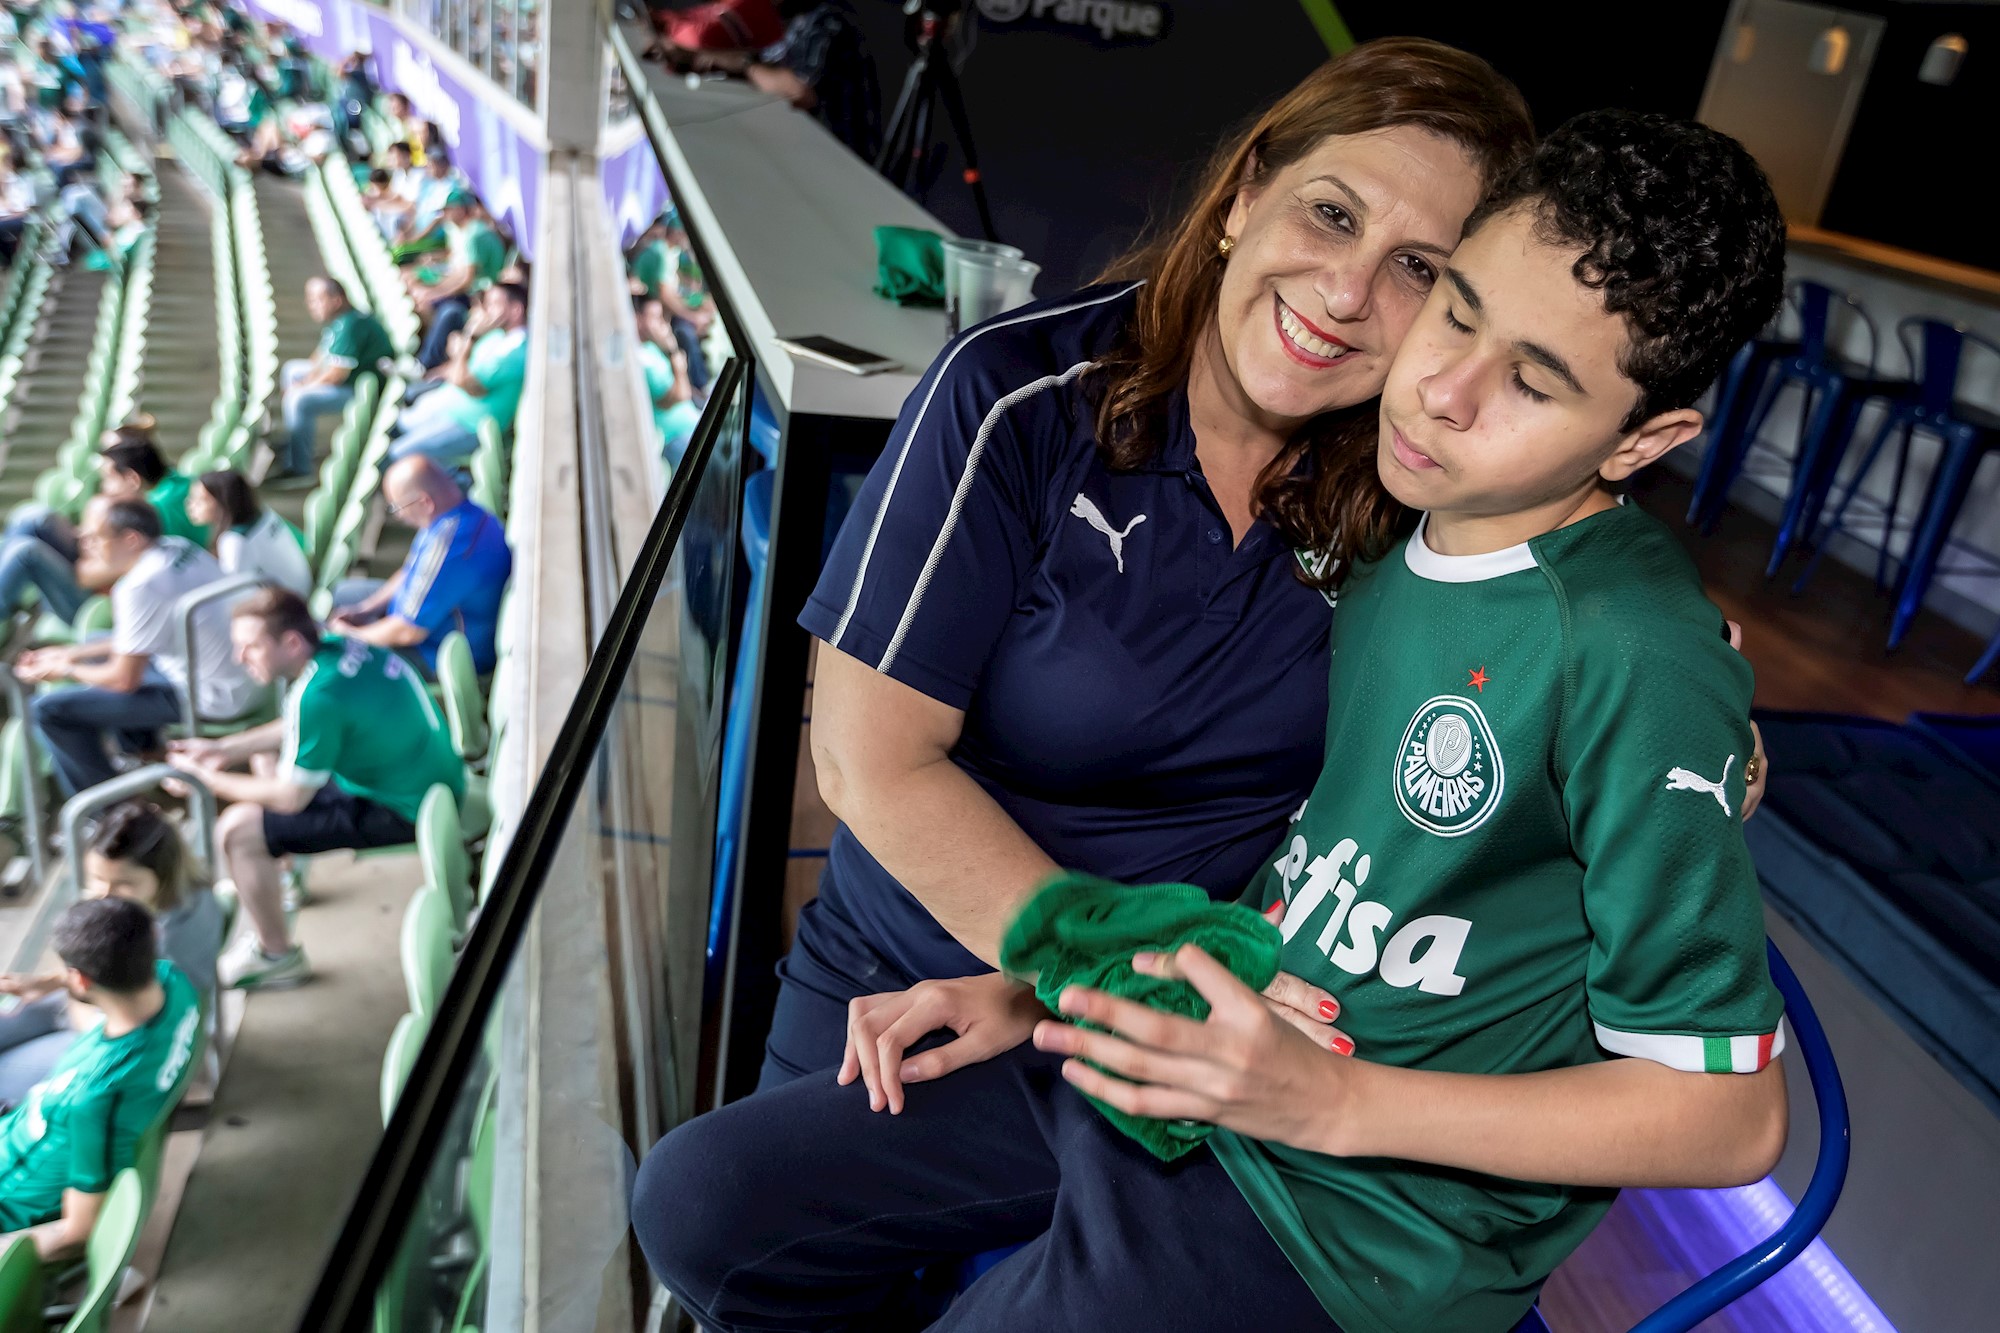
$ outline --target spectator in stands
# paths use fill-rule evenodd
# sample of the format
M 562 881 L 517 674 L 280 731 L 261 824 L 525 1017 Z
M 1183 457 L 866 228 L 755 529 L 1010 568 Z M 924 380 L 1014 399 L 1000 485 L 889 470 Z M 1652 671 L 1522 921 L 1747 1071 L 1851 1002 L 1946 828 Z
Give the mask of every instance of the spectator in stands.
M 34 207 L 34 190 L 28 178 L 14 169 L 9 150 L 0 145 L 0 264 L 11 266 Z
M 332 107 L 335 131 L 352 156 L 365 159 L 368 155 L 365 136 L 361 132 L 360 125 L 364 110 L 372 104 L 376 93 L 368 67 L 368 55 L 363 52 L 355 52 L 347 55 L 340 63 Z
M 98 469 L 100 494 L 108 498 L 142 497 L 151 503 L 157 512 L 164 535 L 181 538 L 200 548 L 208 546 L 210 535 L 206 527 L 192 520 L 186 511 L 186 498 L 193 479 L 168 467 L 152 437 L 151 428 L 130 422 L 106 433 L 101 442 Z
M 425 145 L 424 122 L 415 113 L 409 98 L 401 93 L 391 93 L 385 101 L 383 116 L 388 125 L 392 139 L 410 145 L 420 163 L 423 159 Z
M 84 899 L 118 898 L 133 902 L 154 914 L 158 953 L 181 972 L 204 1005 L 212 1001 L 225 924 L 223 909 L 171 821 L 152 803 L 133 799 L 113 806 L 101 814 L 84 858 Z M 0 1018 L 0 1105 L 16 1105 L 47 1075 L 90 1024 L 88 1015 L 73 1013 L 61 970 L 38 974 L 0 974 L 0 993 L 16 996 L 22 1003 Z
M 490 286 L 505 265 L 507 247 L 483 216 L 475 197 L 468 190 L 458 189 L 446 197 L 443 218 L 449 265 L 441 271 L 428 267 L 406 277 L 406 283 L 419 311 L 428 314 L 430 322 L 417 359 L 427 371 L 442 365 L 448 354 L 447 339 L 467 322 L 471 301 Z
M 695 390 L 705 390 L 711 380 L 701 340 L 713 322 L 714 312 L 677 209 L 670 205 L 645 234 L 631 262 L 631 275 L 634 285 L 663 304 L 677 342 L 686 356 Z
M 270 98 L 255 73 L 234 50 L 226 50 L 222 56 L 215 86 L 214 115 L 219 126 L 233 137 L 248 143 L 258 128 L 272 113 Z
M 414 164 L 409 145 L 397 143 L 391 145 L 383 157 L 384 164 L 370 171 L 369 186 L 363 192 L 363 201 L 385 238 L 393 241 L 411 221 L 425 176 Z
M 478 672 L 490 673 L 496 658 L 495 638 L 501 598 L 513 566 L 502 523 L 468 499 L 459 484 L 431 459 L 419 456 L 392 464 L 382 483 L 389 513 L 419 530 L 402 568 L 389 581 L 349 580 L 336 587 L 330 630 L 380 646 L 414 653 L 428 674 L 434 674 L 438 644 L 453 628 L 466 634 Z
M 421 454 L 449 467 L 461 464 L 478 449 L 480 425 L 492 420 L 504 434 L 512 430 L 527 370 L 527 292 L 516 284 L 500 284 L 487 290 L 474 317 L 450 341 L 448 358 L 431 377 L 439 386 L 421 396 L 399 418 L 399 433 L 387 453 L 391 462 Z
M 466 776 L 443 719 L 414 667 L 395 652 L 354 639 L 324 636 L 300 597 L 280 589 L 268 589 L 236 605 L 231 631 L 239 659 L 257 681 L 289 681 L 285 711 L 279 720 L 226 739 L 176 743 L 173 762 L 201 778 L 230 805 L 217 825 L 221 854 L 251 927 L 222 956 L 219 977 L 224 985 L 255 989 L 297 984 L 312 975 L 303 949 L 292 942 L 284 913 L 280 857 L 410 843 L 421 802 L 434 784 L 443 784 L 463 800 Z M 250 774 L 227 771 L 243 762 L 253 765 Z
M 216 533 L 214 552 L 224 576 L 250 575 L 305 596 L 310 593 L 314 581 L 302 534 L 278 512 L 260 504 L 256 491 L 242 474 L 232 469 L 203 473 L 188 492 L 188 512 Z
M 315 458 L 319 419 L 344 411 L 362 380 L 377 376 L 380 361 L 395 356 L 389 336 L 373 315 L 354 308 L 344 288 L 330 277 L 316 276 L 305 284 L 305 302 L 309 313 L 322 329 L 312 358 L 287 362 L 281 367 L 282 412 L 285 434 L 281 470 L 267 485 L 310 485 L 316 478 Z
M 134 902 L 110 896 L 72 904 L 55 922 L 52 948 L 63 966 L 63 984 L 72 997 L 103 1012 L 103 1021 L 82 1033 L 63 1055 L 51 1074 L 0 1120 L 0 1156 L 11 1168 L 0 1180 L 0 1232 L 27 1232 L 44 1262 L 69 1257 L 85 1246 L 116 1172 L 133 1164 L 140 1138 L 166 1108 L 198 1041 L 202 1011 L 192 986 L 173 964 L 158 957 L 152 914 Z
M 445 249 L 448 243 L 443 226 L 444 205 L 454 192 L 466 188 L 464 178 L 452 165 L 448 154 L 441 149 L 427 154 L 416 179 L 409 212 L 393 239 L 391 257 L 398 265 L 428 253 Z
M 112 778 L 117 772 L 106 752 L 107 738 L 124 751 L 146 757 L 160 750 L 160 730 L 181 716 L 181 698 L 188 681 L 188 663 L 179 640 L 179 600 L 223 576 L 210 553 L 178 537 L 163 537 L 157 512 L 143 499 L 98 496 L 89 504 L 79 538 L 78 580 L 85 589 L 110 592 L 115 626 L 111 637 L 77 645 L 37 648 L 16 659 L 15 674 L 26 683 L 71 679 L 82 688 L 38 693 L 29 710 L 66 796 Z M 256 699 L 256 688 L 229 653 L 226 607 L 216 601 L 195 616 L 193 649 L 199 666 L 199 710 L 207 718 L 235 718 L 247 712 Z
M 693 401 L 693 387 L 688 374 L 688 361 L 668 322 L 662 301 L 644 294 L 633 298 L 639 339 L 639 357 L 645 378 L 661 449 L 669 464 L 677 467 L 702 413 Z
M 67 109 L 57 108 L 48 120 L 41 148 L 43 163 L 54 176 L 59 185 L 66 185 L 78 175 L 89 171 L 93 164 L 93 156 L 82 129 Z

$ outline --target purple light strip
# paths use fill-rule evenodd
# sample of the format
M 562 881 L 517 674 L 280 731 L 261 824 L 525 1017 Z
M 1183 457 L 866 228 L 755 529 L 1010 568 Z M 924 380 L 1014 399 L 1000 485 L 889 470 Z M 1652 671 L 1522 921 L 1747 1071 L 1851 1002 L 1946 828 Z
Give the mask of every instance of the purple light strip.
M 1747 1187 L 1715 1190 L 1652 1190 L 1627 1192 L 1662 1251 L 1695 1273 L 1709 1273 L 1734 1256 L 1758 1246 L 1791 1216 L 1794 1204 L 1770 1177 Z M 1894 1327 L 1825 1242 L 1817 1238 L 1797 1259 L 1732 1307 L 1738 1327 L 1787 1329 L 1793 1333 L 1897 1333 Z

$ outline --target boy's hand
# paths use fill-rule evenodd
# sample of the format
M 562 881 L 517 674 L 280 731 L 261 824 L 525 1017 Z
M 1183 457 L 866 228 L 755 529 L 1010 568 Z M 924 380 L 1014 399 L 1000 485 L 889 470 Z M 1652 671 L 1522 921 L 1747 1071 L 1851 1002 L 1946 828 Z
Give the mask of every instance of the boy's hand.
M 1078 1057 L 1064 1062 L 1063 1075 L 1079 1089 L 1131 1115 L 1204 1121 L 1256 1138 L 1322 1151 L 1329 1119 L 1338 1121 L 1355 1066 L 1305 1037 L 1253 991 L 1197 946 L 1178 949 L 1172 961 L 1212 1006 L 1209 1018 L 1200 1023 L 1081 987 L 1069 987 L 1059 1000 L 1062 1015 L 1105 1029 L 1096 1031 L 1053 1020 L 1038 1024 L 1033 1037 L 1039 1049 Z
M 1025 1042 L 1048 1011 L 1037 1001 L 1031 987 L 994 973 L 974 977 L 927 980 L 905 991 L 861 997 L 850 1002 L 847 1045 L 836 1081 L 845 1087 L 860 1075 L 868 1090 L 871 1109 L 900 1113 L 904 1105 L 903 1084 L 934 1080 L 954 1070 L 992 1058 Z M 957 1039 L 905 1060 L 902 1053 L 922 1037 L 943 1027 L 958 1033 Z

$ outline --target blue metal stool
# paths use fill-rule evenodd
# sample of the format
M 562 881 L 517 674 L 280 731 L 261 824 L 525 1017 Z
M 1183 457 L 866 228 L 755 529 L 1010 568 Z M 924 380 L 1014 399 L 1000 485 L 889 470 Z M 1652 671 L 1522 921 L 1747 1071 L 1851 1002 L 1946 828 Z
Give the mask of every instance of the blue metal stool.
M 1801 345 L 1798 341 L 1760 336 L 1743 344 L 1718 380 L 1716 403 L 1707 427 L 1710 443 L 1697 475 L 1686 521 L 1705 533 L 1713 531 L 1723 508 L 1727 492 L 1741 466 L 1744 452 L 1745 424 L 1752 408 L 1759 399 L 1772 366 L 1777 362 L 1797 355 Z
M 1888 645 L 1893 649 L 1901 644 L 1921 607 L 1980 461 L 2000 443 L 2000 414 L 1957 400 L 1956 393 L 1967 343 L 2000 358 L 2000 344 L 1944 321 L 1914 316 L 1898 323 L 1898 335 L 1921 378 L 1914 390 L 1894 405 L 1858 467 L 1854 470 L 1818 541 L 1819 550 L 1794 586 L 1801 589 L 1821 561 L 1833 534 L 1846 532 L 1845 520 L 1862 484 L 1893 434 L 1900 437 L 1890 499 L 1880 517 L 1876 586 L 1884 585 L 1914 432 L 1920 430 L 1940 438 L 1942 449 L 1896 579 L 1897 602 Z M 1992 663 L 2000 644 L 1996 639 L 1968 680 L 1976 679 Z
M 1698 485 L 1702 512 L 1694 516 L 1704 531 L 1711 530 L 1777 398 L 1787 385 L 1796 383 L 1804 390 L 1797 449 L 1792 459 L 1791 482 L 1766 575 L 1775 575 L 1795 542 L 1815 526 L 1862 407 L 1869 399 L 1908 391 L 1908 381 L 1879 378 L 1874 370 L 1879 340 L 1874 322 L 1855 298 L 1814 281 L 1794 282 L 1786 299 L 1797 312 L 1801 334 L 1795 354 L 1774 356 L 1757 387 L 1754 405 L 1737 430 L 1733 421 L 1723 422 L 1704 462 Z M 1862 323 L 1869 335 L 1867 362 L 1850 361 L 1831 350 L 1828 342 L 1833 306 L 1836 301 Z M 1741 381 L 1746 388 L 1754 371 L 1759 347 L 1774 348 L 1773 344 L 1752 343 Z M 1734 402 L 1718 406 L 1718 418 L 1735 416 Z

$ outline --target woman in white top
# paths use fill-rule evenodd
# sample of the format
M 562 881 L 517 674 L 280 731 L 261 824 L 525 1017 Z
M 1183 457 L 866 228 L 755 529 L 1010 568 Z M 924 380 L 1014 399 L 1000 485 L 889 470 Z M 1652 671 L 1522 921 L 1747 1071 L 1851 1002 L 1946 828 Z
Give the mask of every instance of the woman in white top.
M 188 491 L 186 503 L 189 518 L 214 532 L 214 553 L 225 574 L 250 574 L 306 597 L 312 593 L 313 580 L 303 541 L 297 529 L 275 511 L 262 506 L 246 477 L 232 469 L 202 473 Z

